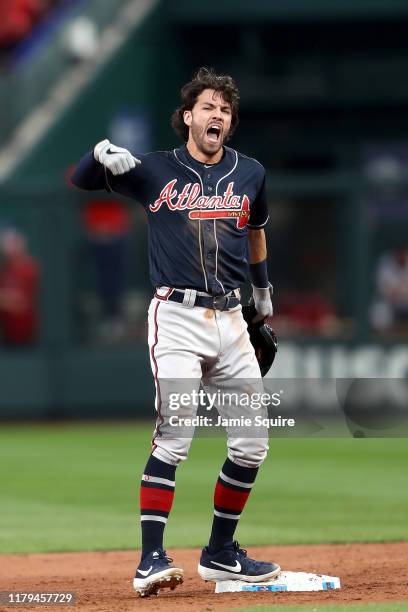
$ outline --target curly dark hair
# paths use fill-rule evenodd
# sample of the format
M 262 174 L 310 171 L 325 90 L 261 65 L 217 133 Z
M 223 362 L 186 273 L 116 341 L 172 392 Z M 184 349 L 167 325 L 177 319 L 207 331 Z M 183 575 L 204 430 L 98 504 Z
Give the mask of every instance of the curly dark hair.
M 206 89 L 212 89 L 221 93 L 224 100 L 230 104 L 232 113 L 231 120 L 231 126 L 228 138 L 231 137 L 239 122 L 238 113 L 240 96 L 238 88 L 232 77 L 227 75 L 217 75 L 213 68 L 201 67 L 194 76 L 192 80 L 183 86 L 181 90 L 181 100 L 182 104 L 173 112 L 171 119 L 171 124 L 177 134 L 184 142 L 188 142 L 189 131 L 189 127 L 185 124 L 183 115 L 186 110 L 191 110 L 195 104 L 199 95 Z

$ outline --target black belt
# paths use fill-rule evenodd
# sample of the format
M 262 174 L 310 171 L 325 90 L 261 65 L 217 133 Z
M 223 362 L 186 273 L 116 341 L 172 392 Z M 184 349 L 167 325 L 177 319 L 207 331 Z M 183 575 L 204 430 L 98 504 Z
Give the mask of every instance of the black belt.
M 193 305 L 190 303 L 188 307 L 196 306 L 223 311 L 227 311 L 237 307 L 240 303 L 240 299 L 232 292 L 226 295 L 210 296 L 196 295 Z M 159 296 L 156 292 L 156 298 L 166 301 L 171 301 L 182 304 L 185 297 L 185 291 L 178 289 L 173 289 L 168 296 Z

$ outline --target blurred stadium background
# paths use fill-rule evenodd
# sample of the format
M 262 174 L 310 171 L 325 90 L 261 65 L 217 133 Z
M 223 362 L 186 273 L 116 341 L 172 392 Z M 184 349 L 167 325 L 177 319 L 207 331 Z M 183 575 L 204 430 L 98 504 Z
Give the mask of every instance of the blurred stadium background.
M 149 284 L 144 213 L 136 203 L 101 193 L 81 193 L 69 184 L 70 172 L 81 156 L 103 137 L 138 152 L 179 146 L 169 118 L 178 101 L 179 88 L 201 64 L 234 75 L 241 89 L 241 123 L 231 145 L 258 160 L 267 168 L 270 216 L 268 233 L 270 277 L 275 287 L 275 326 L 281 341 L 277 366 L 280 377 L 406 377 L 408 370 L 408 16 L 406 0 L 333 1 L 208 0 L 204 2 L 144 0 L 2 0 L 0 14 L 0 419 L 152 416 L 153 392 L 146 341 L 146 309 L 153 291 Z
M 241 122 L 231 145 L 262 162 L 267 169 L 270 222 L 267 228 L 270 276 L 275 288 L 275 326 L 281 343 L 273 374 L 279 378 L 406 377 L 408 373 L 408 36 L 407 0 L 284 0 L 205 0 L 0 0 L 0 546 L 0 553 L 125 549 L 140 547 L 137 507 L 138 480 L 147 456 L 154 417 L 154 391 L 147 350 L 147 308 L 153 292 L 148 279 L 147 230 L 143 211 L 136 203 L 101 192 L 83 193 L 71 186 L 69 176 L 80 157 L 104 137 L 138 152 L 179 146 L 169 122 L 181 87 L 201 64 L 233 74 L 241 88 Z M 336 439 L 312 434 L 292 439 L 275 437 L 237 536 L 246 545 L 407 540 L 406 439 L 354 439 L 351 426 Z M 206 540 L 211 519 L 214 480 L 225 455 L 224 438 L 199 437 L 178 474 L 175 506 L 166 533 L 166 546 L 201 546 Z M 319 391 L 316 405 L 324 409 Z

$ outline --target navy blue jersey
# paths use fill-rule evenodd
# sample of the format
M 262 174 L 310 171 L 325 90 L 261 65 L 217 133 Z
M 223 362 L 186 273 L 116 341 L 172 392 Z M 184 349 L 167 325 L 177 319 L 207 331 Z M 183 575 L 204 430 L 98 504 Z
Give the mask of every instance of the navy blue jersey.
M 207 292 L 213 295 L 221 295 L 239 287 L 247 280 L 248 266 L 247 230 L 265 227 L 268 217 L 264 167 L 255 160 L 245 156 L 228 147 L 224 147 L 223 157 L 218 163 L 209 165 L 195 160 L 189 153 L 185 145 L 172 151 L 161 151 L 136 156 L 142 163 L 123 175 L 115 176 L 95 160 L 92 153 L 87 154 L 80 162 L 72 177 L 72 183 L 84 189 L 106 189 L 133 198 L 142 204 L 147 213 L 149 228 L 149 257 L 151 281 L 154 287 L 165 286 L 184 289 L 188 288 Z

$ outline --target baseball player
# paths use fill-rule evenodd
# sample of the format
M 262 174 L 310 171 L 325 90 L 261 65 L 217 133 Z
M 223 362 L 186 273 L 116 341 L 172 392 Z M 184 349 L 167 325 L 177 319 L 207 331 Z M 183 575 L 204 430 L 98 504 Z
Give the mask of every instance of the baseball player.
M 157 419 L 151 450 L 141 481 L 140 502 L 142 541 L 141 560 L 134 579 L 134 588 L 142 596 L 157 594 L 160 588 L 174 588 L 183 581 L 183 570 L 173 565 L 163 546 L 163 535 L 174 497 L 176 467 L 187 456 L 192 436 L 163 433 L 170 428 L 166 416 L 170 391 L 190 381 L 192 389 L 222 389 L 232 381 L 236 390 L 262 385 L 261 373 L 242 313 L 239 290 L 250 275 L 257 321 L 273 314 L 271 298 L 272 289 L 268 279 L 264 228 L 268 220 L 264 167 L 256 161 L 225 145 L 238 123 L 239 90 L 231 76 L 219 76 L 212 70 L 201 68 L 190 82 L 181 89 L 181 104 L 172 115 L 172 125 L 184 143 L 180 148 L 136 156 L 104 139 L 81 160 L 72 177 L 74 185 L 87 190 L 107 189 L 137 200 L 146 210 L 149 228 L 149 258 L 151 281 L 156 290 L 148 311 L 150 361 L 155 382 Z M 242 580 L 252 582 L 264 581 L 279 574 L 280 568 L 276 563 L 252 560 L 234 539 L 235 529 L 268 448 L 268 434 L 246 437 L 233 433 L 227 437 L 228 453 L 215 485 L 213 522 L 208 544 L 202 551 L 197 571 L 204 580 Z M 192 405 L 182 410 L 193 416 L 198 408 Z

